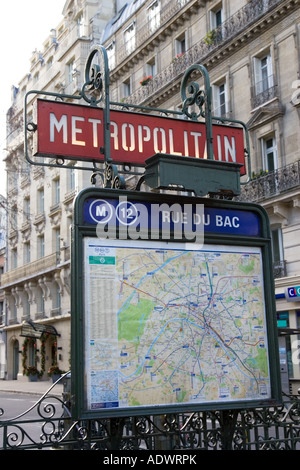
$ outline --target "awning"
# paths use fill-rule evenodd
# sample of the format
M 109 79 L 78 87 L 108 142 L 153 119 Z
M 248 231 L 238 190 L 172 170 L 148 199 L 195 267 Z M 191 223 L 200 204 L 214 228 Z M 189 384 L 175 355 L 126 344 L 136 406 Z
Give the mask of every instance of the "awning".
M 21 330 L 21 334 L 20 336 L 28 337 L 40 339 L 43 334 L 51 334 L 56 336 L 60 336 L 57 331 L 55 327 L 51 325 L 41 324 L 35 323 L 30 320 L 28 320 L 28 321 L 22 324 Z

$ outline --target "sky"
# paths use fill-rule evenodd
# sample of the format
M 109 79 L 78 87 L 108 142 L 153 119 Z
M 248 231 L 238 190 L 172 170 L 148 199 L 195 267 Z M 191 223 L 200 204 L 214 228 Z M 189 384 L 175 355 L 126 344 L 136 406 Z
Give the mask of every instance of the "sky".
M 63 18 L 62 13 L 66 0 L 3 0 L 1 7 L 0 50 L 0 62 L 2 71 L 0 74 L 0 90 L 1 96 L 0 103 L 0 194 L 6 197 L 6 176 L 5 165 L 3 161 L 6 155 L 5 149 L 6 145 L 5 137 L 6 133 L 6 114 L 11 105 L 11 85 L 18 86 L 19 81 L 29 72 L 31 55 L 35 49 L 42 50 L 42 45 L 49 35 L 52 28 L 56 28 L 59 23 Z

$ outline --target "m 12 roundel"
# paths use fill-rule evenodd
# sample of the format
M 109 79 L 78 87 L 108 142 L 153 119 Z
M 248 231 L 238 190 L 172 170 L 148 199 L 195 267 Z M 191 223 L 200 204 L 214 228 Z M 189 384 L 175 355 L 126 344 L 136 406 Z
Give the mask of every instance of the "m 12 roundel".
M 138 211 L 135 205 L 128 201 L 122 201 L 117 204 L 110 204 L 107 200 L 97 199 L 92 201 L 90 205 L 88 210 L 90 219 L 97 224 L 105 225 L 111 222 L 116 223 L 116 221 L 123 225 L 132 225 L 137 219 L 138 215 Z
M 92 220 L 97 223 L 108 224 L 114 214 L 113 209 L 113 208 L 107 201 L 103 200 L 99 200 L 97 199 L 92 202 L 89 207 L 89 214 Z

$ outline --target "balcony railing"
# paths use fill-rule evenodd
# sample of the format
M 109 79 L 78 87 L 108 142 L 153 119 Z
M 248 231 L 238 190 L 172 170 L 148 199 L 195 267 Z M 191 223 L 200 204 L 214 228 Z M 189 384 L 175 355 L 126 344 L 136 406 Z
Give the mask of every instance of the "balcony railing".
M 185 72 L 187 68 L 195 63 L 204 63 L 209 54 L 236 36 L 278 4 L 282 3 L 282 0 L 269 0 L 267 3 L 260 0 L 250 0 L 246 5 L 225 21 L 218 27 L 188 50 L 175 59 L 161 72 L 153 77 L 147 86 L 140 87 L 128 97 L 124 98 L 124 103 L 140 104 L 146 100 L 166 85 Z M 142 36 L 137 42 L 137 48 L 142 46 Z M 113 74 L 113 69 L 110 74 Z
M 287 275 L 286 260 L 282 260 L 273 263 L 273 274 L 275 279 L 276 279 L 288 276 Z
M 300 185 L 300 160 L 289 165 L 266 174 L 265 175 L 254 179 L 242 187 L 241 194 L 238 199 L 242 201 L 257 202 L 278 195 L 283 192 L 294 188 Z
M 256 108 L 276 97 L 276 87 L 274 83 L 274 76 L 272 75 L 261 81 L 257 83 L 256 83 L 254 87 L 252 87 L 251 92 L 252 97 L 251 100 L 252 108 Z

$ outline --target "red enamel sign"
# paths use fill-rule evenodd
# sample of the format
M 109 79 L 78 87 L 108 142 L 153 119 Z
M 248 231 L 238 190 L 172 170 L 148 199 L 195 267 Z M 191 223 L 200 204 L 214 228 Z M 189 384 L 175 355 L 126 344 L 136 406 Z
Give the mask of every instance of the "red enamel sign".
M 114 163 L 130 163 L 136 165 L 144 165 L 146 159 L 158 153 L 201 158 L 205 158 L 206 152 L 206 129 L 204 123 L 125 111 L 110 110 L 111 158 Z M 104 146 L 103 137 L 103 110 L 99 108 L 37 99 L 37 127 L 35 147 L 35 155 L 47 157 L 61 156 L 70 159 L 85 161 L 104 161 L 104 156 L 99 149 Z M 214 156 L 216 160 L 243 164 L 241 172 L 245 172 L 244 144 L 243 129 L 238 127 L 219 125 L 213 125 L 213 140 Z

